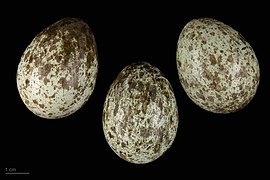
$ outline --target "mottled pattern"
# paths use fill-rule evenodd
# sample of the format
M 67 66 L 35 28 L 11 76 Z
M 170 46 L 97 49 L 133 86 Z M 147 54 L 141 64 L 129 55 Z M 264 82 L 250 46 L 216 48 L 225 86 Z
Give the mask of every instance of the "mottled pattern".
M 195 19 L 186 24 L 180 35 L 177 46 L 177 67 L 180 80 L 181 83 L 188 96 L 198 105 L 204 109 L 216 113 L 228 113 L 236 111 L 246 106 L 251 100 L 255 94 L 259 83 L 260 74 L 258 61 L 252 48 L 242 35 L 231 27 L 219 21 L 208 18 L 202 18 L 200 19 Z
M 26 106 L 35 114 L 41 117 L 52 119 L 65 117 L 77 111 L 89 98 L 93 91 L 95 85 L 98 69 L 97 48 L 93 33 L 87 24 L 80 19 L 72 18 L 65 18 L 46 28 L 35 37 L 26 49 L 21 58 L 17 72 L 17 86 L 21 97 Z
M 104 105 L 103 118 L 103 128 L 106 139 L 113 151 L 121 158 L 129 162 L 137 164 L 141 164 L 150 162 L 160 157 L 172 144 L 176 135 L 178 124 L 178 110 L 176 100 L 171 86 L 169 82 L 157 68 L 145 62 L 139 62 L 137 63 L 133 63 L 124 68 L 119 74 L 116 79 L 112 84 L 107 95 Z

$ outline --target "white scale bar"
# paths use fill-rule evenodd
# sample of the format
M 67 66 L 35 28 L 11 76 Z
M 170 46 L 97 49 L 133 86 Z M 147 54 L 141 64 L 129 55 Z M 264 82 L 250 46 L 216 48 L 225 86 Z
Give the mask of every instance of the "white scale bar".
M 28 172 L 12 172 L 8 173 L 8 172 L 4 174 L 31 174 Z

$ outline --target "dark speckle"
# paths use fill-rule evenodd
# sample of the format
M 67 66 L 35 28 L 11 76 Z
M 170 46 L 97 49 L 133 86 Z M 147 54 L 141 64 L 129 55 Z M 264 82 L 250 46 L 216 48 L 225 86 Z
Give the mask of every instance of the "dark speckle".
M 159 105 L 161 112 L 163 109 L 163 104 L 161 100 L 159 101 Z
M 25 100 L 25 104 L 29 105 L 27 104 L 29 104 L 29 100 Z
M 210 56 L 211 65 L 215 65 L 217 63 L 216 59 L 214 55 L 210 54 L 209 56 Z
M 112 132 L 108 132 L 109 138 L 113 139 L 115 137 L 110 133 Z
M 156 98 L 156 87 L 155 86 L 151 86 L 150 89 L 150 96 L 152 101 L 154 102 Z
M 229 55 L 227 60 L 230 62 L 234 61 L 233 60 L 233 59 L 232 55 Z
M 151 133 L 150 129 L 143 127 L 140 129 L 140 136 L 144 138 L 146 138 L 150 136 L 151 134 Z
M 26 66 L 26 70 L 29 70 L 30 69 L 30 65 L 28 63 Z
M 119 155 L 121 158 L 126 160 L 126 157 L 122 151 L 120 151 Z
M 132 83 L 129 85 L 129 90 L 135 89 L 137 83 L 133 81 L 134 82 L 130 82 Z
M 65 78 L 60 78 L 59 82 L 61 85 L 63 89 L 67 89 L 68 91 L 69 87 L 69 86 Z
M 93 65 L 94 60 L 95 56 L 93 53 L 94 52 L 89 51 L 91 52 L 87 55 L 87 60 L 86 65 L 87 69 L 90 69 Z M 81 50 L 80 54 L 81 54 L 85 53 Z M 96 49 L 94 48 L 95 49 L 94 51 L 96 54 Z
M 190 34 L 190 39 L 193 39 L 195 37 L 195 33 L 193 32 L 191 33 Z
M 115 127 L 111 127 L 112 132 L 116 133 L 116 131 Z
M 52 65 L 50 64 L 46 64 L 43 66 L 42 64 L 39 68 L 39 71 L 38 72 L 41 78 L 42 77 L 46 77 L 49 73 L 51 69 Z
M 39 106 L 43 109 L 44 108 L 44 104 L 39 104 Z
M 203 96 L 204 95 L 198 92 L 196 94 L 198 98 L 203 99 L 201 100 L 205 100 L 205 97 Z
M 208 96 L 207 100 L 208 99 L 209 100 L 207 101 L 214 102 L 214 97 L 212 96 Z
M 114 109 L 114 116 L 116 116 L 117 112 L 118 112 L 119 104 L 117 103 Z
M 221 32 L 225 35 L 226 35 L 228 34 L 224 31 Z
M 29 79 L 26 79 L 25 82 L 26 88 L 29 84 Z
M 160 145 L 161 144 L 157 143 L 154 148 L 154 152 L 157 153 L 160 151 Z
M 53 95 L 48 98 L 55 98 L 55 92 Z
M 143 83 L 140 81 L 138 81 L 137 84 L 136 89 L 139 91 L 143 91 L 144 87 Z
M 243 77 L 245 74 L 245 70 L 244 69 L 240 69 L 236 74 L 235 76 L 236 78 Z
M 126 143 L 122 142 L 121 145 L 124 149 L 126 147 Z
M 68 66 L 69 60 L 68 58 L 65 58 L 62 63 L 62 68 L 64 68 Z
M 49 82 L 51 81 L 47 78 L 44 78 L 44 83 L 45 85 Z

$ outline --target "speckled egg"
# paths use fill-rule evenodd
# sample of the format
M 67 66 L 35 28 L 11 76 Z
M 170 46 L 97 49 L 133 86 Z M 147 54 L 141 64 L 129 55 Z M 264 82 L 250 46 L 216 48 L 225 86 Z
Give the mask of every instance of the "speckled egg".
M 180 34 L 177 45 L 177 66 L 179 78 L 183 88 L 192 101 L 202 108 L 211 112 L 218 113 L 229 113 L 237 111 L 243 108 L 249 103 L 256 93 L 260 77 L 259 65 L 255 54 L 251 46 L 242 35 L 231 27 L 217 20 L 209 18 L 200 18 L 198 19 L 193 19 L 185 25 Z
M 111 85 L 105 100 L 103 114 L 103 128 L 106 140 L 113 151 L 121 158 L 129 162 L 137 164 L 143 164 L 151 162 L 160 157 L 164 152 L 170 148 L 175 138 L 178 126 L 178 110 L 176 101 L 173 90 L 169 82 L 164 76 L 159 69 L 146 62 L 136 62 L 127 66 L 119 73 L 117 77 Z
M 97 48 L 94 36 L 90 28 L 83 20 L 76 18 L 64 18 L 47 27 L 35 37 L 25 50 L 21 58 L 17 71 L 17 87 L 21 98 L 28 109 L 38 116 L 45 118 L 52 119 L 63 118 L 75 112 L 87 102 L 94 89 L 98 70 Z

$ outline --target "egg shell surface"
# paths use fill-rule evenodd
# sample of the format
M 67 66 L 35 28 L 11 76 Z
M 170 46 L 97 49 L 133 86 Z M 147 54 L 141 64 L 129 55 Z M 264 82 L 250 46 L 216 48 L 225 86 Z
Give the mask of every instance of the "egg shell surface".
M 161 72 L 160 70 L 147 62 L 136 62 L 127 66 L 119 73 L 117 77 L 111 85 L 105 100 L 103 114 L 103 128 L 106 140 L 113 151 L 121 158 L 129 162 L 137 164 L 143 164 L 151 162 L 157 159 L 166 151 L 170 148 L 176 136 L 178 125 L 178 109 L 173 90 L 169 82 Z
M 18 66 L 16 79 L 17 81 L 17 86 L 20 96 L 27 108 L 39 117 L 51 119 L 63 118 L 75 112 L 83 106 L 88 100 L 94 89 L 96 81 L 98 69 L 98 60 L 97 47 L 93 33 L 87 23 L 80 19 L 67 17 L 69 18 L 64 18 L 52 24 L 36 35 L 32 41 L 27 47 L 22 56 Z
M 251 46 L 243 36 L 236 30 L 220 21 L 210 18 L 201 18 L 197 19 L 193 19 L 185 25 L 180 34 L 177 45 L 177 51 L 176 56 L 177 68 L 180 81 L 183 88 L 191 100 L 200 107 L 211 112 L 218 113 L 229 113 L 237 111 L 243 108 L 249 103 L 256 93 L 259 83 L 260 75 L 259 64 L 254 51 Z

